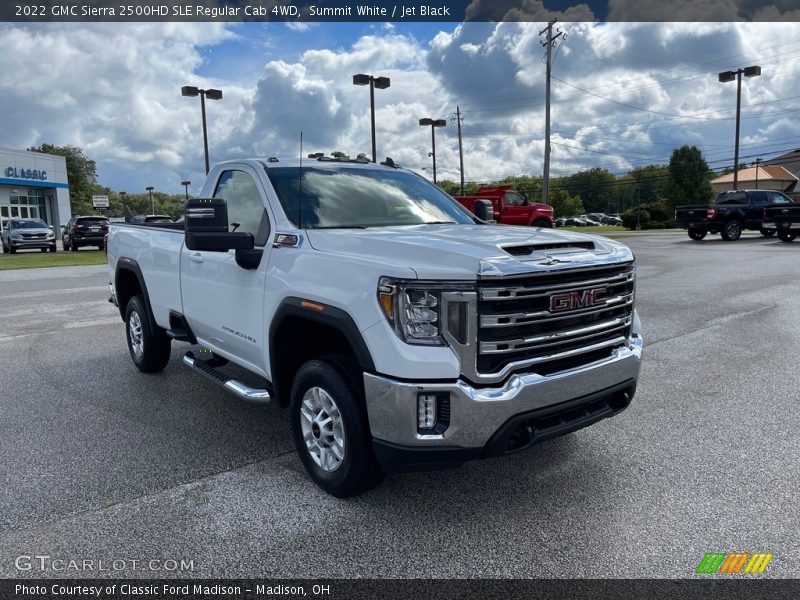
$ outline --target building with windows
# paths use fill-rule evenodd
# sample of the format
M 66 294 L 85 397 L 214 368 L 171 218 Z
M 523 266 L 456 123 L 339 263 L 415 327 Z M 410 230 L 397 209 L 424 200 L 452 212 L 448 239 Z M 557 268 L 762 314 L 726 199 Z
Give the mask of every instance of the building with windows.
M 55 227 L 56 231 L 71 218 L 69 189 L 65 157 L 5 148 L 0 147 L 0 227 L 4 227 L 8 218 L 38 218 Z

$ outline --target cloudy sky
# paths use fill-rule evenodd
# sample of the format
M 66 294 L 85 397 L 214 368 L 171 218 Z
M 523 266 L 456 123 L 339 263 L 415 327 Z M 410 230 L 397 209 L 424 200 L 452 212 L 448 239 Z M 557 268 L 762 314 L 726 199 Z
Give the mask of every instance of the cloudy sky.
M 430 166 L 430 129 L 417 125 L 419 117 L 448 118 L 448 127 L 437 131 L 437 161 L 441 177 L 458 179 L 458 150 L 455 124 L 449 120 L 459 104 L 462 110 L 466 180 L 479 181 L 515 174 L 541 175 L 544 143 L 544 50 L 540 44 L 541 23 L 411 24 L 154 23 L 17 25 L 0 23 L 0 146 L 23 148 L 45 142 L 79 145 L 97 162 L 100 183 L 134 193 L 151 184 L 166 192 L 181 192 L 180 180 L 191 179 L 195 193 L 204 177 L 199 99 L 180 97 L 181 85 L 221 88 L 225 98 L 208 104 L 211 162 L 243 156 L 298 156 L 300 131 L 304 131 L 304 152 L 341 150 L 352 155 L 370 151 L 368 90 L 351 84 L 353 73 L 369 73 L 391 77 L 391 89 L 376 91 L 378 155 L 418 170 Z M 757 64 L 763 67 L 763 76 L 743 81 L 741 155 L 743 162 L 800 147 L 800 23 L 559 23 L 567 37 L 555 53 L 552 118 L 553 137 L 551 174 L 557 176 L 598 165 L 620 174 L 635 166 L 667 162 L 673 148 L 684 143 L 699 145 L 714 169 L 732 164 L 736 83 L 718 83 L 717 72 Z

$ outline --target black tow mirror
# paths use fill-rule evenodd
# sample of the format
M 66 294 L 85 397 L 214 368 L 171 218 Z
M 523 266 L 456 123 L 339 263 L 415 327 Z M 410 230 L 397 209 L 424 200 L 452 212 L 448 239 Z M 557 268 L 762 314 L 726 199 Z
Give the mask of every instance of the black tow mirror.
M 254 239 L 252 233 L 240 232 L 229 232 L 227 206 L 225 199 L 213 198 L 208 199 L 200 198 L 192 198 L 187 201 L 184 223 L 186 249 L 197 251 L 226 252 L 230 250 L 252 250 L 254 246 Z
M 493 206 L 490 200 L 479 199 L 475 201 L 475 215 L 481 220 L 487 222 L 494 222 Z

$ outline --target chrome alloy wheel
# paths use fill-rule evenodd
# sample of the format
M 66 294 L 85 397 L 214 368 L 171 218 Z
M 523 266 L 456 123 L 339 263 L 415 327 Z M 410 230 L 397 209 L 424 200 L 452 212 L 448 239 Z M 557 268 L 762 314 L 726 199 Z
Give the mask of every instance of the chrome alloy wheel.
M 345 438 L 343 422 L 339 409 L 330 394 L 320 387 L 312 387 L 304 395 L 300 412 L 301 428 L 306 447 L 313 460 L 323 471 L 330 472 L 336 471 L 341 465 L 344 458 L 345 448 Z
M 142 357 L 144 351 L 144 347 L 142 325 L 140 318 L 137 312 L 133 311 L 130 315 L 129 322 L 129 337 L 133 351 L 137 359 Z

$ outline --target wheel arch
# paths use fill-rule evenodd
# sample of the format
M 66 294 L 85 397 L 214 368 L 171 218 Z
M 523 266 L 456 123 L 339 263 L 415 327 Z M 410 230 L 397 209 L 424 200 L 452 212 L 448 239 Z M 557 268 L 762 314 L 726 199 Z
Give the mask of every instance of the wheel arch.
M 375 371 L 374 362 L 361 334 L 352 317 L 344 310 L 317 302 L 296 297 L 287 297 L 281 304 L 276 311 L 269 330 L 270 371 L 275 398 L 281 406 L 289 405 L 292 382 L 299 367 L 308 360 L 332 353 L 343 353 L 352 355 L 356 363 L 362 371 Z M 286 343 L 286 339 L 303 340 L 308 343 Z
M 156 325 L 144 277 L 137 261 L 129 258 L 120 258 L 116 269 L 114 289 L 117 302 L 121 317 L 124 321 L 128 301 L 137 294 L 141 294 L 147 311 L 147 316 L 152 327 L 158 326 Z

